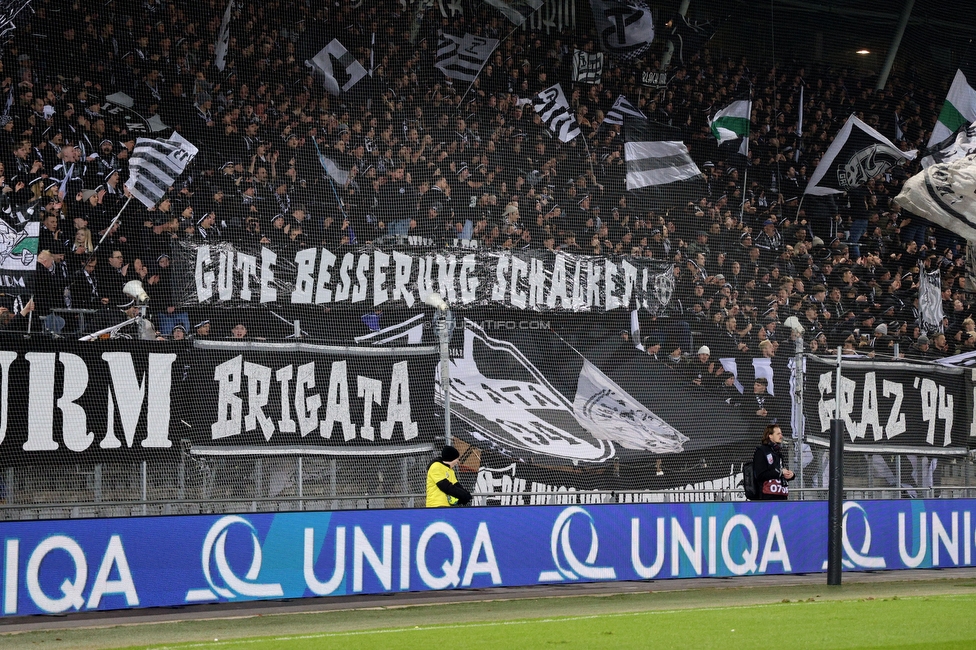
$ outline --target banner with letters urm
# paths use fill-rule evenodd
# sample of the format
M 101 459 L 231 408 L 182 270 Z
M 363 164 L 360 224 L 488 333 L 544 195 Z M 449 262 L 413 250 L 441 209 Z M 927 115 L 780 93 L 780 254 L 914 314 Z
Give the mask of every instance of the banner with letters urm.
M 582 582 L 824 572 L 827 558 L 826 502 L 771 503 L 631 504 L 493 507 L 440 510 L 394 510 L 215 515 L 79 520 L 8 522 L 0 529 L 1 595 L 3 616 L 269 599 Z M 844 565 L 847 570 L 886 570 L 972 566 L 976 500 L 847 501 L 844 506 Z

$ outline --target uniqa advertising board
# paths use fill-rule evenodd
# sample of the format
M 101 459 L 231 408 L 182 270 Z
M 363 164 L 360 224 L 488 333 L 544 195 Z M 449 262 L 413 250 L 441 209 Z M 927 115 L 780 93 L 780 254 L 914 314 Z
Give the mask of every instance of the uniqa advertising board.
M 2 614 L 8 616 L 214 602 L 581 582 L 821 572 L 827 568 L 827 502 L 736 503 L 494 507 L 423 510 L 354 511 L 17 522 L 4 523 L 0 531 L 2 546 Z M 972 566 L 974 500 L 848 501 L 844 506 L 844 566 L 847 571 Z

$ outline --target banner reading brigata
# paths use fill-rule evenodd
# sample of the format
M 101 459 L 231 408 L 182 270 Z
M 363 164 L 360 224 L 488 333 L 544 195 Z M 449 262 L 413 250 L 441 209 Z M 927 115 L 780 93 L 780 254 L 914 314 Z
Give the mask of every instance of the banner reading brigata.
M 195 395 L 194 429 L 212 444 L 247 445 L 258 448 L 269 445 L 356 445 L 363 451 L 381 444 L 413 442 L 432 442 L 434 431 L 434 367 L 440 357 L 433 347 L 404 350 L 402 354 L 378 354 L 375 349 L 360 350 L 297 343 L 236 343 L 229 341 L 197 342 L 194 347 L 194 360 L 190 374 L 191 386 L 204 388 Z M 196 356 L 202 356 L 206 362 L 196 365 Z
M 279 513 L 51 521 L 6 522 L 0 532 L 3 568 L 2 613 L 9 616 L 270 599 L 583 582 L 809 573 L 827 570 L 827 503 L 821 501 L 790 503 L 627 504 Z M 973 566 L 975 500 L 933 500 L 845 502 L 843 546 L 845 569 L 857 571 Z
M 509 252 L 450 249 L 435 253 L 423 249 L 386 251 L 371 247 L 335 251 L 325 248 L 311 248 L 290 252 L 265 248 L 244 251 L 226 242 L 213 245 L 182 242 L 174 246 L 177 299 L 184 307 L 202 304 L 231 308 L 266 305 L 319 305 L 328 308 L 374 306 L 411 308 L 421 304 L 432 293 L 439 292 L 453 308 L 497 306 L 540 312 L 556 311 L 587 312 L 629 308 L 634 297 L 642 308 L 656 314 L 669 304 L 675 284 L 671 265 L 644 258 L 593 256 L 538 250 Z
M 846 448 L 850 450 L 862 445 L 880 445 L 923 449 L 927 448 L 970 447 L 976 438 L 971 381 L 967 380 L 965 368 L 932 364 L 843 359 L 839 401 L 840 415 L 846 426 Z M 806 432 L 808 436 L 826 435 L 837 410 L 836 379 L 836 360 L 808 356 L 804 384 L 804 413 L 807 424 Z
M 402 354 L 387 350 L 379 357 L 374 349 L 341 348 L 294 343 L 243 343 L 221 342 L 189 344 L 125 341 L 52 341 L 39 353 L 22 342 L 5 341 L 0 350 L 0 454 L 29 461 L 69 461 L 81 458 L 116 460 L 177 452 L 183 439 L 194 445 L 246 445 L 256 454 L 264 447 L 279 445 L 369 447 L 408 443 L 430 443 L 434 434 L 434 367 L 438 358 L 436 348 L 409 349 Z

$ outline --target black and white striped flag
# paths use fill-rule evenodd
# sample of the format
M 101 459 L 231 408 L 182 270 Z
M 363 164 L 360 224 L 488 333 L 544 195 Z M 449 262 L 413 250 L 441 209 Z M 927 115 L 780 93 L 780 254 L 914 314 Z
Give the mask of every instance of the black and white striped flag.
M 645 115 L 631 104 L 624 95 L 620 95 L 617 99 L 612 107 L 605 116 L 604 123 L 619 126 L 623 125 L 625 116 L 627 116 L 643 120 L 648 119 Z
M 138 138 L 129 162 L 130 176 L 125 185 L 132 195 L 148 208 L 155 207 L 198 152 L 195 146 L 176 132 L 168 139 L 158 139 Z
M 575 50 L 573 60 L 573 80 L 580 83 L 595 84 L 601 83 L 603 66 L 604 66 L 604 56 L 602 52 L 592 53 L 586 52 L 582 50 Z
M 481 37 L 466 33 L 462 36 L 456 36 L 446 32 L 439 31 L 438 48 L 434 66 L 442 71 L 448 78 L 471 82 L 475 80 L 499 42 L 498 39 Z
M 337 39 L 333 39 L 328 45 L 321 50 L 311 59 L 305 61 L 306 67 L 310 68 L 326 90 L 332 95 L 337 96 L 349 90 L 368 74 L 364 67 Z
M 542 120 L 557 136 L 564 143 L 572 140 L 580 134 L 581 130 L 574 115 L 570 110 L 568 102 L 559 83 L 557 83 L 536 95 L 533 101 L 533 106 L 536 113 L 540 115 Z
M 628 191 L 650 186 L 660 185 L 693 178 L 701 174 L 690 156 L 687 146 L 681 141 L 680 130 L 663 124 L 627 117 L 624 122 L 625 137 L 626 185 Z

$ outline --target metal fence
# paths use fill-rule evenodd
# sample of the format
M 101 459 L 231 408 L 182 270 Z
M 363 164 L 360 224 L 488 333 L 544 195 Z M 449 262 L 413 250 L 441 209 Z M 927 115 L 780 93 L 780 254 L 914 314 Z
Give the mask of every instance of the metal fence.
M 382 459 L 307 457 L 195 457 L 187 454 L 178 462 L 105 463 L 96 465 L 6 467 L 2 474 L 3 498 L 0 508 L 0 520 L 20 520 L 330 510 L 412 508 L 425 507 L 425 472 L 430 456 L 407 456 Z M 976 498 L 976 469 L 973 456 L 940 458 L 845 452 L 845 497 L 855 499 Z M 734 488 L 705 488 L 693 486 L 663 490 L 499 490 L 474 492 L 473 506 L 553 505 L 599 503 L 662 503 L 742 501 L 741 473 L 733 477 Z M 805 486 L 791 488 L 792 500 L 826 500 L 826 477 L 815 457 L 808 465 Z M 461 473 L 461 482 L 473 490 L 477 482 L 474 472 Z

